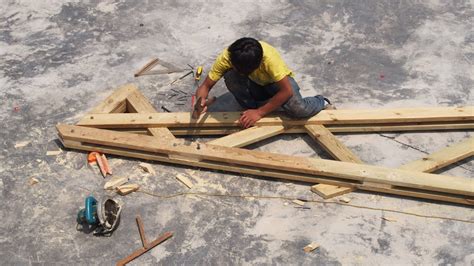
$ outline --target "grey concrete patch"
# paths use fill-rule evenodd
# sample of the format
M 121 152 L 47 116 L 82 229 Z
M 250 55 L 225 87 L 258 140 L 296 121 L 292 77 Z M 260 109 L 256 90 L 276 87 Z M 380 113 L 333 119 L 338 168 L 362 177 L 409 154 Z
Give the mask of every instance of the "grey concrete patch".
M 310 203 L 308 210 L 298 209 L 288 200 L 250 197 L 186 196 L 162 198 L 136 192 L 123 198 L 125 205 L 121 224 L 111 238 L 97 237 L 76 230 L 76 215 L 87 195 L 104 196 L 103 179 L 96 169 L 86 164 L 86 153 L 66 150 L 58 143 L 54 126 L 58 123 L 73 123 L 120 85 L 134 82 L 158 110 L 163 106 L 173 111 L 189 111 L 189 100 L 178 101 L 171 88 L 183 91 L 183 95 L 193 93 L 193 80 L 188 78 L 170 88 L 168 84 L 182 73 L 133 78 L 133 73 L 154 56 L 181 67 L 203 64 L 208 71 L 216 55 L 239 36 L 251 36 L 265 40 L 276 47 L 295 74 L 304 96 L 324 94 L 340 108 L 362 108 L 473 105 L 473 58 L 472 3 L 466 1 L 444 2 L 345 1 L 327 2 L 303 1 L 291 2 L 279 1 L 247 2 L 217 1 L 199 4 L 177 1 L 142 2 L 138 1 L 63 2 L 59 1 L 6 2 L 0 11 L 0 119 L 2 126 L 0 133 L 0 217 L 0 257 L 3 265 L 44 264 L 112 264 L 141 245 L 134 218 L 139 213 L 142 217 L 149 240 L 168 230 L 176 232 L 174 237 L 138 259 L 135 264 L 222 265 L 236 264 L 361 265 L 413 264 L 473 265 L 474 226 L 470 223 L 417 217 L 383 211 L 354 208 L 331 204 Z M 307 184 L 155 163 L 156 176 L 143 173 L 137 166 L 140 160 L 109 156 L 115 174 L 128 177 L 147 191 L 161 196 L 189 191 L 174 179 L 177 173 L 186 174 L 196 186 L 190 191 L 214 194 L 284 196 L 317 199 Z M 366 163 L 390 167 L 396 167 L 471 136 L 473 132 L 444 132 L 436 133 L 338 134 L 339 138 Z M 352 204 L 432 215 L 474 220 L 474 211 L 469 207 L 371 193 L 355 192 L 348 195 Z M 296 134 L 270 138 L 248 148 L 299 156 L 330 158 L 310 137 Z M 211 93 L 220 99 L 211 109 L 216 112 L 240 109 L 221 81 Z M 474 170 L 471 158 L 439 172 L 447 175 L 472 177 Z M 314 241 L 322 246 L 310 254 L 304 253 L 303 247 Z M 46 156 L 46 150 L 63 150 L 58 156 Z M 24 148 L 13 148 L 20 141 L 30 141 Z M 40 183 L 29 185 L 30 178 L 36 178 Z M 381 218 L 390 216 L 394 223 Z

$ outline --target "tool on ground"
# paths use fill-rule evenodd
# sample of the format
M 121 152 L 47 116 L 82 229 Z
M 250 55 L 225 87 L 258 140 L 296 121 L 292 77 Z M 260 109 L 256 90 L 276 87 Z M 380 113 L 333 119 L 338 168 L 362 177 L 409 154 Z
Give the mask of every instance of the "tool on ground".
M 78 229 L 87 233 L 91 232 L 95 235 L 111 236 L 114 230 L 118 227 L 123 204 L 120 200 L 113 199 L 111 198 L 107 198 L 103 201 L 98 201 L 92 196 L 88 196 L 85 200 L 85 208 L 79 211 L 77 217 Z
M 202 112 L 204 108 L 201 103 L 202 102 L 202 98 L 200 97 L 199 96 L 195 102 L 194 100 L 192 101 L 193 107 L 192 118 L 194 119 L 198 119 Z M 211 98 L 206 100 L 206 102 L 205 106 L 209 106 L 215 102 L 216 98 L 217 97 L 211 97 Z
M 145 235 L 143 223 L 141 218 L 140 215 L 137 215 L 136 220 L 139 232 L 143 247 L 136 250 L 131 254 L 125 258 L 117 262 L 117 266 L 126 264 L 150 250 L 159 244 L 165 241 L 173 236 L 173 232 L 167 232 L 162 235 L 153 241 L 152 242 L 148 242 Z
M 170 85 L 172 85 L 178 81 L 179 81 L 191 74 L 195 73 L 193 72 L 195 71 L 191 70 L 182 76 L 176 79 L 169 84 Z
M 195 79 L 194 86 L 194 91 L 196 91 L 199 86 L 199 81 L 200 81 L 203 70 L 203 66 L 198 66 L 196 70 L 196 73 L 194 75 Z
M 195 80 L 198 81 L 200 80 L 203 70 L 203 66 L 198 66 L 195 74 Z
M 171 64 L 161 60 L 157 58 L 154 58 L 146 64 L 139 70 L 134 74 L 134 77 L 137 77 L 145 75 L 166 74 L 174 73 L 178 72 L 182 72 L 188 69 L 182 69 L 175 66 Z M 166 68 L 165 70 L 158 70 L 152 71 L 153 68 L 158 64 Z
M 90 165 L 94 163 L 97 163 L 99 167 L 101 173 L 105 178 L 108 174 L 112 175 L 112 172 L 106 157 L 105 154 L 102 154 L 98 152 L 90 152 L 88 156 L 88 161 Z

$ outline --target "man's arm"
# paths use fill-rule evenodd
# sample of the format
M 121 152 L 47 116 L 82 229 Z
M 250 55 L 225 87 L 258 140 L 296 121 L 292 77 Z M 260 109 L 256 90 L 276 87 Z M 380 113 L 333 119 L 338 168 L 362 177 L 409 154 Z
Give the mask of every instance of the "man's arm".
M 293 96 L 293 91 L 291 85 L 287 76 L 286 76 L 275 84 L 279 87 L 279 91 L 265 104 L 257 109 L 251 109 L 244 111 L 240 119 L 241 125 L 245 128 L 252 126 L 259 120 L 266 115 L 270 113 L 280 107 L 289 99 Z

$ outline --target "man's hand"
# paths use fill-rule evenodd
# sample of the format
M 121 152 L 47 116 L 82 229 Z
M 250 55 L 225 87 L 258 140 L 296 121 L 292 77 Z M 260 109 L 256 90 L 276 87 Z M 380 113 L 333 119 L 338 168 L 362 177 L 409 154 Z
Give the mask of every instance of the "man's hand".
M 258 109 L 250 109 L 245 111 L 244 111 L 239 121 L 243 128 L 248 128 L 252 126 L 264 116 L 262 112 Z
M 201 98 L 201 102 L 195 102 L 195 104 L 199 104 L 203 107 L 206 108 L 204 109 L 203 110 L 203 114 L 206 110 L 205 109 L 207 109 L 205 105 L 207 97 L 208 97 L 209 90 L 206 87 L 202 86 L 196 90 L 196 92 L 195 97 L 196 101 L 200 98 Z
M 197 115 L 200 115 L 206 112 L 207 110 L 207 106 L 213 103 L 211 102 L 206 102 L 210 89 L 214 86 L 216 82 L 211 80 L 208 76 L 207 76 L 204 82 L 200 85 L 196 91 L 195 96 L 195 100 L 197 101 L 193 104 L 200 104 L 203 108 L 200 114 Z M 197 102 L 198 98 L 201 97 L 201 103 Z M 194 110 L 194 105 L 193 108 Z

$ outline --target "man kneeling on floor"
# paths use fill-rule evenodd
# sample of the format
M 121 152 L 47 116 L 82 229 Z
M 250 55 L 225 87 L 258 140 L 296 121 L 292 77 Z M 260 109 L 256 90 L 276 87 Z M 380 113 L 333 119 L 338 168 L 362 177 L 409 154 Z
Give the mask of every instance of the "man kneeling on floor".
M 221 77 L 224 77 L 225 83 L 228 89 L 233 95 L 239 104 L 245 109 L 240 119 L 241 125 L 245 128 L 252 126 L 264 116 L 281 107 L 288 116 L 295 118 L 305 118 L 313 116 L 323 109 L 330 107 L 329 100 L 320 95 L 303 98 L 300 93 L 300 88 L 294 79 L 293 74 L 282 59 L 276 49 L 267 43 L 250 38 L 240 38 L 227 48 L 218 56 L 205 80 L 196 91 L 196 99 L 202 98 L 201 104 L 204 113 L 207 109 L 206 100 L 211 89 Z

